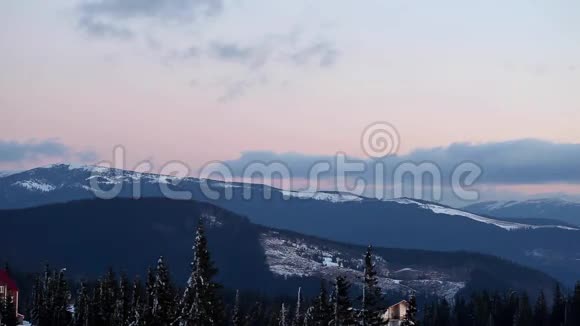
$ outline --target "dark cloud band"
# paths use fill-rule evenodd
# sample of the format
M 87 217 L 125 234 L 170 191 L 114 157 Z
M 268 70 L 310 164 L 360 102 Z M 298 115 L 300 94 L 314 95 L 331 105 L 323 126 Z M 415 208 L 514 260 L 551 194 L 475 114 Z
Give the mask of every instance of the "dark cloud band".
M 85 151 L 77 152 L 64 144 L 56 140 L 49 139 L 40 141 L 14 141 L 0 140 L 0 163 L 11 163 L 22 164 L 35 161 L 46 158 L 66 160 L 72 160 L 79 161 L 84 163 L 96 161 L 97 155 L 92 151 Z
M 392 170 L 404 162 L 419 164 L 423 162 L 431 162 L 436 164 L 445 178 L 449 176 L 459 163 L 472 162 L 478 165 L 483 172 L 477 183 L 484 184 L 536 184 L 561 183 L 580 184 L 580 144 L 564 144 L 532 139 L 521 140 L 480 144 L 464 143 L 455 143 L 451 146 L 416 150 L 406 155 L 390 157 L 382 161 L 388 169 Z M 243 152 L 240 158 L 225 162 L 236 175 L 242 175 L 244 167 L 253 162 L 282 162 L 287 165 L 293 177 L 304 178 L 308 177 L 310 168 L 319 162 L 328 162 L 333 168 L 326 176 L 333 176 L 335 156 L 326 156 L 306 155 L 298 153 L 277 153 L 269 151 L 253 151 Z M 372 160 L 366 158 L 355 160 L 364 162 L 367 166 L 368 174 L 361 174 L 360 177 L 370 177 Z

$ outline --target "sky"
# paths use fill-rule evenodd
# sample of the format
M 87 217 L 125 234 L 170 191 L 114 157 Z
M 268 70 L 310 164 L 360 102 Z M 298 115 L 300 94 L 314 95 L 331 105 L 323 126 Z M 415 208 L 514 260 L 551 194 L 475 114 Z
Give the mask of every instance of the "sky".
M 476 160 L 486 172 L 480 184 L 488 199 L 549 194 L 580 195 L 580 23 L 580 3 L 574 0 L 480 1 L 365 1 L 145 0 L 3 0 L 0 4 L 0 170 L 16 170 L 63 161 L 89 164 L 111 159 L 115 145 L 125 148 L 127 169 L 146 159 L 158 167 L 170 161 L 186 162 L 194 170 L 215 159 L 234 165 L 255 159 L 292 159 L 301 166 L 342 151 L 351 157 L 368 159 L 360 139 L 366 127 L 382 120 L 394 127 L 398 135 L 397 160 L 420 158 L 450 167 L 455 161 Z

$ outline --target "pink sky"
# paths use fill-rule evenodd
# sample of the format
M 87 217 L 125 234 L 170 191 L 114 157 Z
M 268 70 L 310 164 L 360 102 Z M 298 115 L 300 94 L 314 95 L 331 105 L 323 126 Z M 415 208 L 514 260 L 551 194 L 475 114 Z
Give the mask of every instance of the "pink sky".
M 400 155 L 416 149 L 444 146 L 457 142 L 481 143 L 533 138 L 563 143 L 580 142 L 580 44 L 574 31 L 580 30 L 578 4 L 559 0 L 545 4 L 527 1 L 491 1 L 476 6 L 445 1 L 434 4 L 413 5 L 400 1 L 362 6 L 347 2 L 312 3 L 300 1 L 277 6 L 250 1 L 240 4 L 226 2 L 222 12 L 185 23 L 172 16 L 141 16 L 138 11 L 129 20 L 113 12 L 83 12 L 82 1 L 8 1 L 0 4 L 0 107 L 3 121 L 0 140 L 21 142 L 55 139 L 77 151 L 94 150 L 101 159 L 108 159 L 115 144 L 126 147 L 130 163 L 152 158 L 157 164 L 178 159 L 197 167 L 210 160 L 236 159 L 242 151 L 259 150 L 313 154 L 332 154 L 342 150 L 352 156 L 363 156 L 359 138 L 364 127 L 376 121 L 388 121 L 398 129 L 401 137 Z M 132 39 L 97 36 L 81 23 L 86 18 L 132 32 Z M 211 48 L 217 44 L 233 44 L 230 52 L 217 54 Z M 2 163 L 3 167 L 26 167 L 44 162 Z M 184 53 L 191 48 L 197 54 L 187 57 Z

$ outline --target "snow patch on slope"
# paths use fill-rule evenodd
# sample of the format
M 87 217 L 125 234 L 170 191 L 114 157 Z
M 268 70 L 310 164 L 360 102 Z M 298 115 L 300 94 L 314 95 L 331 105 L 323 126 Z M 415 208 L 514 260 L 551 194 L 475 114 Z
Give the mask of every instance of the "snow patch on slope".
M 0 178 L 5 177 L 19 173 L 21 171 L 0 171 Z
M 303 199 L 311 199 L 331 202 L 335 203 L 346 202 L 359 202 L 363 200 L 363 198 L 352 194 L 341 193 L 319 192 L 306 192 L 296 191 L 280 190 L 283 196 L 296 198 Z
M 465 217 L 475 221 L 496 226 L 506 230 L 532 229 L 553 228 L 558 228 L 568 230 L 573 230 L 577 231 L 580 229 L 571 227 L 558 225 L 534 225 L 498 220 L 478 215 L 471 213 L 448 207 L 446 207 L 430 203 L 425 203 L 403 198 L 404 199 L 396 199 L 392 201 L 402 204 L 413 204 L 425 209 L 430 210 L 436 214 L 440 214 Z
M 57 188 L 53 185 L 35 180 L 27 180 L 25 181 L 19 181 L 14 183 L 13 185 L 19 186 L 29 190 L 35 191 L 48 192 L 52 191 L 56 189 Z
M 349 255 L 332 248 L 318 246 L 303 239 L 287 237 L 274 230 L 261 234 L 260 241 L 265 252 L 267 265 L 272 273 L 284 277 L 316 277 L 331 281 L 340 275 L 345 276 L 354 284 L 360 287 L 363 274 L 363 255 Z M 381 256 L 375 256 L 376 269 L 380 287 L 385 291 L 394 291 L 406 293 L 414 291 L 418 291 L 452 300 L 456 293 L 465 286 L 465 282 L 448 280 L 446 275 L 431 271 L 420 273 L 433 277 L 424 279 L 393 279 L 387 263 Z

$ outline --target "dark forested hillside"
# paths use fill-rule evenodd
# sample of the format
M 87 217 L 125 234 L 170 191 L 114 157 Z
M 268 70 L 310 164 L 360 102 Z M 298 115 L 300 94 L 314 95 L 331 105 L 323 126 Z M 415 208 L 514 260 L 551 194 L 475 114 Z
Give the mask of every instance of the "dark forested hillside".
M 160 199 L 143 199 L 139 200 L 119 199 L 115 200 L 89 200 L 17 210 L 0 210 L 0 223 L 8 232 L 0 238 L 0 260 L 7 260 L 17 269 L 23 271 L 37 271 L 45 262 L 57 267 L 66 267 L 69 276 L 76 279 L 97 277 L 108 266 L 131 275 L 141 274 L 162 255 L 177 281 L 184 282 L 187 278 L 195 228 L 201 217 L 207 226 L 210 248 L 219 271 L 218 280 L 229 288 L 247 289 L 269 293 L 293 294 L 298 286 L 302 286 L 306 294 L 317 291 L 320 278 L 331 280 L 339 274 L 347 274 L 355 283 L 360 276 L 364 247 L 339 243 L 292 232 L 272 229 L 252 224 L 248 219 L 206 203 Z M 402 292 L 415 291 L 451 298 L 459 292 L 485 287 L 500 289 L 515 288 L 537 292 L 541 290 L 550 291 L 556 281 L 542 273 L 490 256 L 465 252 L 440 252 L 420 250 L 376 248 L 377 268 L 383 289 Z

